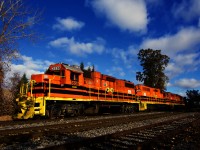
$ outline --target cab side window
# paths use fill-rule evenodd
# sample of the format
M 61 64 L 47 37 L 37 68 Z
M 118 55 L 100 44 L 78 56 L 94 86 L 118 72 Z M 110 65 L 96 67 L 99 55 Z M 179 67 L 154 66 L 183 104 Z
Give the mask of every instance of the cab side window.
M 70 79 L 73 81 L 78 81 L 79 74 L 77 73 L 71 72 Z
M 65 71 L 63 69 L 61 72 L 61 77 L 65 77 Z

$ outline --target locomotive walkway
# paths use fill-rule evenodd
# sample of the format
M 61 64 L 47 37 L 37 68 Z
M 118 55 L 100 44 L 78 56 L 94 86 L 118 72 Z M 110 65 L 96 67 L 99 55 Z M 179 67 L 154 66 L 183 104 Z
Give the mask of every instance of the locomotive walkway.
M 128 115 L 95 117 L 76 119 L 76 118 L 68 120 L 56 120 L 36 122 L 32 121 L 19 122 L 19 124 L 16 122 L 10 126 L 5 123 L 0 125 L 0 149 L 112 149 L 110 148 L 119 149 L 132 149 L 143 148 L 157 145 L 159 144 L 155 142 L 159 140 L 161 144 L 165 134 L 166 140 L 174 136 L 175 132 L 177 135 L 187 128 L 192 125 L 200 128 L 199 113 L 163 113 L 155 112 L 153 113 L 141 113 Z

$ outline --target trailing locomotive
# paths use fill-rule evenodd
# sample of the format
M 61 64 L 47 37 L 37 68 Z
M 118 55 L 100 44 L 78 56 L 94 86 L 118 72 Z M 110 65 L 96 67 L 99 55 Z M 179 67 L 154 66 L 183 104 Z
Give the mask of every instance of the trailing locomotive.
M 168 107 L 180 106 L 184 106 L 183 99 L 180 95 L 175 94 L 168 92 L 162 92 L 158 89 L 153 88 L 142 85 L 135 85 L 132 82 L 115 78 L 111 76 L 102 74 L 97 71 L 91 71 L 81 70 L 80 67 L 75 65 L 71 66 L 67 64 L 59 63 L 50 65 L 47 71 L 43 74 L 35 74 L 31 76 L 30 84 L 21 85 L 19 98 L 17 100 L 20 112 L 16 116 L 17 119 L 25 119 L 32 118 L 35 116 L 43 116 L 51 118 L 54 117 L 59 117 L 69 115 L 76 115 L 86 113 L 96 113 L 108 111 L 121 112 L 128 112 L 141 111 L 145 110 L 150 109 L 155 106 Z

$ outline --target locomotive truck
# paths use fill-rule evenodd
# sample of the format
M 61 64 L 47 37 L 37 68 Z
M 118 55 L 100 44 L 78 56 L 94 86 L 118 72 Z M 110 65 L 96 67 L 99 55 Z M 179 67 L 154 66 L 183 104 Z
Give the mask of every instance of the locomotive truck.
M 39 116 L 48 117 L 46 118 L 64 117 L 70 115 L 77 115 L 86 113 L 88 114 L 92 114 L 104 112 L 112 112 L 131 113 L 137 111 L 142 111 L 154 108 L 169 108 L 180 107 L 184 106 L 183 99 L 180 95 L 168 92 L 164 92 L 159 89 L 154 88 L 142 85 L 143 84 L 134 85 L 134 83 L 129 81 L 115 78 L 115 77 L 103 74 L 97 71 L 92 71 L 82 70 L 79 66 L 75 65 L 71 65 L 62 63 L 51 64 L 44 74 L 32 74 L 29 84 L 24 84 L 21 86 L 19 96 L 16 100 L 18 104 L 19 110 L 18 114 L 14 117 L 17 119 L 27 119 Z

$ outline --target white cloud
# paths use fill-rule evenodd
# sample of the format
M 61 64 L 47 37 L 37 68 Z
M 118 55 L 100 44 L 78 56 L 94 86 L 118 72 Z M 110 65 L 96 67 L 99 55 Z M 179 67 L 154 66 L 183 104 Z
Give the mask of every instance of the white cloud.
M 172 85 L 169 81 L 167 84 L 167 87 L 171 87 Z
M 178 54 L 175 59 L 174 61 L 179 64 L 183 66 L 186 65 L 190 65 L 195 66 L 199 64 L 200 62 L 198 59 L 200 57 L 200 53 L 192 53 L 188 54 Z
M 53 29 L 58 29 L 62 31 L 69 31 L 76 30 L 81 28 L 86 24 L 82 23 L 84 22 L 78 21 L 70 17 L 66 18 L 56 18 L 57 23 L 53 25 Z
M 178 75 L 179 74 L 183 73 L 183 67 L 181 67 L 177 64 L 173 62 L 172 62 L 167 65 L 169 66 L 167 66 L 165 71 L 167 76 L 170 78 L 172 78 Z
M 113 61 L 117 64 L 121 63 L 120 64 L 123 62 L 125 64 L 126 68 L 129 68 L 129 70 L 132 66 L 132 64 L 136 64 L 137 62 L 137 57 L 138 49 L 133 45 L 129 46 L 126 50 L 124 49 L 114 48 L 111 50 L 112 58 L 113 56 Z
M 77 61 L 73 59 L 69 58 L 64 60 L 64 61 L 66 61 L 64 62 L 70 65 L 80 65 L 80 62 Z
M 109 69 L 106 70 L 107 74 L 113 76 L 113 75 L 117 75 L 121 77 L 124 77 L 126 75 L 122 68 L 120 67 L 114 67 L 116 66 L 112 67 L 113 68 Z
M 146 5 L 144 1 L 142 0 L 95 0 L 91 2 L 91 3 L 93 7 L 94 11 L 105 16 L 108 19 L 109 23 L 110 23 L 118 27 L 123 30 L 134 31 L 145 31 L 148 23 L 147 12 Z
M 121 61 L 122 60 L 126 65 L 128 62 L 128 57 L 127 59 L 128 55 L 127 52 L 125 50 L 116 48 L 113 48 L 112 51 L 112 55 L 114 58 L 116 62 L 117 60 L 116 64 L 117 63 L 119 59 Z
M 179 87 L 188 89 L 189 88 L 199 88 L 200 86 L 200 80 L 197 80 L 193 78 L 190 79 L 184 78 L 182 79 L 181 79 L 177 81 L 175 81 L 175 85 Z
M 200 1 L 198 0 L 183 0 L 180 2 L 175 3 L 173 7 L 172 12 L 175 17 L 176 18 L 180 18 L 186 21 L 190 21 L 197 18 L 197 20 L 200 15 Z
M 19 59 L 23 62 L 20 64 L 12 64 L 11 67 L 11 73 L 10 71 L 7 75 L 7 79 L 8 78 L 15 72 L 21 73 L 19 74 L 22 75 L 25 73 L 28 79 L 29 78 L 30 80 L 31 75 L 34 74 L 39 74 L 44 73 L 44 72 L 48 67 L 51 63 L 52 64 L 54 63 L 47 60 L 34 60 L 32 59 L 34 58 L 30 57 L 24 55 L 20 55 L 20 58 Z
M 196 71 L 200 63 L 200 60 L 198 59 L 200 56 L 200 54 L 198 53 L 192 53 L 190 54 L 180 54 L 176 55 L 175 59 L 174 59 L 170 62 L 166 68 L 166 71 L 168 75 L 168 77 L 172 77 L 176 76 L 181 73 L 186 72 Z
M 159 38 L 145 39 L 141 45 L 140 48 L 146 49 L 147 48 L 157 49 L 161 49 L 164 54 L 166 54 L 171 57 L 176 56 L 177 53 L 182 52 L 190 52 L 194 50 L 195 50 L 196 47 L 200 45 L 200 29 L 198 28 L 188 27 L 190 28 L 184 28 L 180 30 L 180 31 L 173 35 L 166 35 L 162 37 Z
M 57 48 L 61 48 L 66 50 L 67 52 L 69 49 L 70 53 L 75 54 L 81 56 L 85 56 L 87 54 L 96 53 L 100 54 L 104 51 L 105 47 L 104 49 L 105 42 L 104 39 L 100 38 L 98 38 L 94 41 L 90 42 L 79 42 L 74 39 L 74 37 L 71 38 L 63 37 L 49 42 L 49 46 Z

